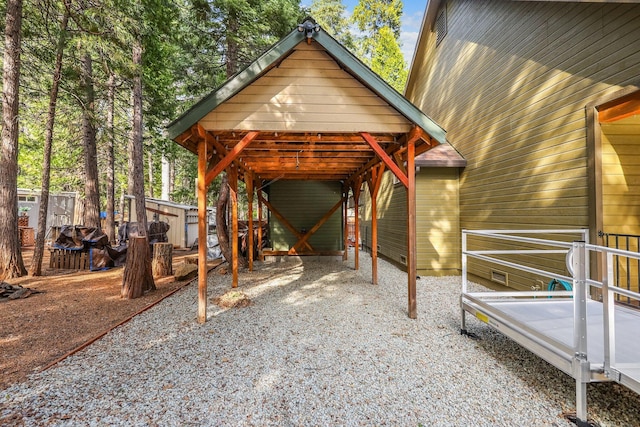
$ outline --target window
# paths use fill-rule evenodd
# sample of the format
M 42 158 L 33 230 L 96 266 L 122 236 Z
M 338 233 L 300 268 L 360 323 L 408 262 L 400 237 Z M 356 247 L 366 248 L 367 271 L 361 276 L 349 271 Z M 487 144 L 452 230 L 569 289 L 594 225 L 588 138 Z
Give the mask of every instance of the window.
M 31 196 L 22 195 L 18 196 L 18 201 L 23 202 L 37 203 L 36 202 L 36 196 Z

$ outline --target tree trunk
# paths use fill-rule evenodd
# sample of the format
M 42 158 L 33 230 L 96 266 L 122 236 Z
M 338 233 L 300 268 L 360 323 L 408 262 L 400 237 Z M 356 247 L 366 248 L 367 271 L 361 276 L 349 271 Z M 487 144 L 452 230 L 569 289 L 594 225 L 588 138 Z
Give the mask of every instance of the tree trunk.
M 228 262 L 232 262 L 232 250 L 230 245 L 228 227 L 227 228 L 226 214 L 229 201 L 229 193 L 228 178 L 225 172 L 222 177 L 218 199 L 216 205 L 216 230 L 219 244 L 221 249 L 221 253 Z
M 169 201 L 170 189 L 170 178 L 171 180 L 170 171 L 171 171 L 170 167 L 170 163 L 167 157 L 163 153 L 161 161 L 161 199 Z
M 19 277 L 27 274 L 23 261 L 18 240 L 18 206 L 17 202 L 18 142 L 19 124 L 18 120 L 19 98 L 21 25 L 22 17 L 22 0 L 7 0 L 6 6 L 4 56 L 3 67 L 2 129 L 1 133 L 0 162 L 2 169 L 0 176 L 0 280 Z
M 133 183 L 133 195 L 136 201 L 136 220 L 140 225 L 141 232 L 146 236 L 147 223 L 144 186 L 143 145 L 142 112 L 142 47 L 140 41 L 136 39 L 132 49 L 134 66 L 138 70 L 133 80 L 132 105 L 133 103 L 133 122 L 130 151 L 132 159 L 132 167 L 130 170 L 130 177 L 129 181 Z
M 142 116 L 142 49 L 140 41 L 135 40 L 132 50 L 133 62 L 137 71 L 133 80 L 132 103 L 133 126 L 130 141 L 130 151 L 133 167 L 129 172 L 129 182 L 133 184 L 133 192 L 136 202 L 136 215 L 139 228 L 140 238 L 130 239 L 125 269 L 123 275 L 122 298 L 135 298 L 141 296 L 146 290 L 155 289 L 152 272 L 147 234 L 147 227 L 144 185 L 143 153 Z
M 153 279 L 151 267 L 150 252 L 147 236 L 141 237 L 130 237 L 122 283 L 121 297 L 125 299 L 132 299 L 140 297 L 147 291 L 156 289 Z
M 114 130 L 115 88 L 115 75 L 110 72 L 107 84 L 108 88 L 107 99 L 108 108 L 107 109 L 107 139 L 106 150 L 107 176 L 107 193 L 106 216 L 105 232 L 111 244 L 115 243 L 116 239 L 115 222 L 114 214 L 115 208 L 115 158 L 114 154 L 115 136 Z
M 90 227 L 95 227 L 101 230 L 100 215 L 100 202 L 97 157 L 96 134 L 94 123 L 95 95 L 93 84 L 92 59 L 90 53 L 85 53 L 83 59 L 82 85 L 84 86 L 85 96 L 82 119 L 84 156 L 85 176 L 85 196 L 86 202 L 84 216 L 84 225 Z
M 57 100 L 62 63 L 65 42 L 69 15 L 68 9 L 66 8 L 60 24 L 60 35 L 59 37 L 52 81 L 52 86 L 50 92 L 48 113 L 45 131 L 45 137 L 42 174 L 41 192 L 36 239 L 33 257 L 30 269 L 31 276 L 40 276 L 42 273 L 42 267 L 48 210 L 48 206 L 50 183 L 50 174 L 51 156 Z
M 169 276 L 173 274 L 172 265 L 172 254 L 173 244 L 169 243 L 155 243 L 153 246 L 152 272 L 154 277 L 158 277 Z

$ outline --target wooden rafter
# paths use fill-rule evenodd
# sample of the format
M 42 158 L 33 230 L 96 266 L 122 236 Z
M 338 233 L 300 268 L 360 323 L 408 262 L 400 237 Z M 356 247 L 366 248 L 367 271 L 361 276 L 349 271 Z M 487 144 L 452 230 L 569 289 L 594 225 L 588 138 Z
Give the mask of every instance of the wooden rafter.
M 384 150 L 380 145 L 376 139 L 367 132 L 362 132 L 361 134 L 364 140 L 369 144 L 376 154 L 380 159 L 394 174 L 403 184 L 406 188 L 408 186 L 408 182 L 407 177 L 398 166 L 394 161 Z

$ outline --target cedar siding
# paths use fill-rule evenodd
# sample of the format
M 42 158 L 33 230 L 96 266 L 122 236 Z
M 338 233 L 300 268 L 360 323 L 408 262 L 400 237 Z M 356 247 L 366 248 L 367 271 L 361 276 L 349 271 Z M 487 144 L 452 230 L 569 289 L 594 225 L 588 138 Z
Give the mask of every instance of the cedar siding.
M 416 214 L 417 240 L 417 270 L 420 275 L 439 275 L 460 274 L 460 230 L 458 220 L 459 199 L 458 194 L 458 168 L 434 167 L 436 168 L 421 168 L 416 175 L 416 196 L 417 210 Z M 406 210 L 406 190 L 402 184 L 394 184 L 392 173 L 386 172 L 377 198 L 378 206 L 378 232 L 379 254 L 401 266 L 406 264 L 407 215 Z M 362 192 L 360 213 L 363 220 L 361 224 L 361 237 L 364 247 L 371 248 L 371 207 L 369 194 L 367 190 Z
M 431 22 L 424 25 L 414 59 L 406 93 L 407 98 L 427 112 L 447 130 L 447 138 L 468 162 L 460 177 L 460 224 L 463 229 L 587 228 L 595 214 L 590 204 L 588 183 L 590 162 L 587 138 L 586 105 L 613 93 L 640 85 L 640 5 L 591 3 L 449 0 L 436 3 L 447 10 L 447 32 L 438 46 Z M 530 289 L 534 282 L 529 278 L 516 279 L 511 286 Z M 491 272 L 474 263 L 469 270 L 486 279 Z M 591 230 L 592 241 L 596 241 L 597 230 Z
M 269 201 L 278 212 L 298 231 L 311 230 L 323 217 L 342 197 L 341 186 L 340 182 L 308 181 L 279 181 L 269 185 Z M 308 240 L 315 251 L 337 251 L 343 249 L 343 242 L 341 210 L 337 210 Z M 299 240 L 272 214 L 270 222 L 270 238 L 273 250 L 278 251 L 288 251 Z

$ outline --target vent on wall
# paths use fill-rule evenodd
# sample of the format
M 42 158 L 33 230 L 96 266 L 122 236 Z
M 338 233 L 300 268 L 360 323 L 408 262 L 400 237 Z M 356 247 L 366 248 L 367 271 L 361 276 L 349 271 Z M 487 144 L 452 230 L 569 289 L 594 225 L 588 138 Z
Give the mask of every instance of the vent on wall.
M 447 33 L 447 22 L 446 3 L 442 5 L 442 6 L 438 12 L 436 19 L 435 25 L 436 39 L 436 47 L 440 44 L 446 35 Z
M 491 280 L 495 282 L 499 283 L 503 285 L 508 286 L 508 274 L 505 272 L 500 271 L 496 270 L 491 270 Z
M 402 264 L 406 265 L 407 263 L 407 259 L 405 255 L 400 255 L 400 260 Z

